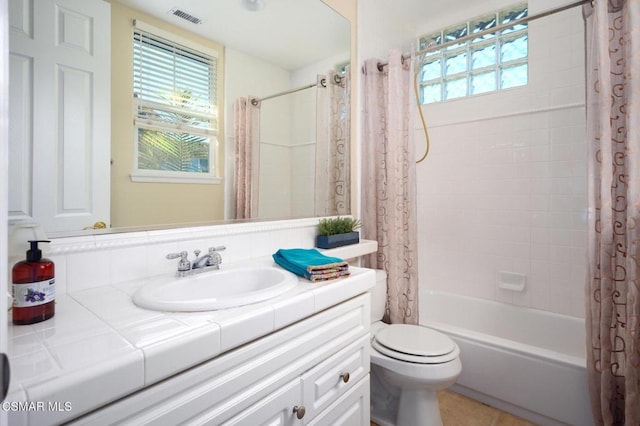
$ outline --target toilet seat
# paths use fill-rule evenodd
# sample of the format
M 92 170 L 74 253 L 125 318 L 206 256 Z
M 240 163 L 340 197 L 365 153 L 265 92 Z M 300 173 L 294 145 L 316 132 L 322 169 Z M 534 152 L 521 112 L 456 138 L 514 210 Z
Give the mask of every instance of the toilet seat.
M 434 330 L 420 326 L 404 324 L 393 324 L 388 326 L 376 333 L 371 343 L 373 348 L 385 355 L 398 360 L 423 364 L 436 364 L 449 362 L 457 358 L 459 354 L 459 349 L 455 343 L 447 336 Z

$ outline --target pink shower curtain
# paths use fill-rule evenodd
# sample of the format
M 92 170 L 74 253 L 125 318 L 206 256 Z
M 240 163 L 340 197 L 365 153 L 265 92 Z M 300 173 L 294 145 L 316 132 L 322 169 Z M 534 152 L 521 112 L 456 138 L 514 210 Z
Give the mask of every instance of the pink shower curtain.
M 335 71 L 331 71 L 326 75 L 319 75 L 317 84 L 316 109 L 315 191 L 315 216 L 344 215 L 350 213 L 350 163 L 349 159 L 350 123 L 350 95 L 349 72 L 342 76 L 338 75 Z M 340 82 L 336 83 L 337 76 Z
M 234 105 L 234 121 L 235 155 L 234 184 L 235 206 L 235 218 L 240 219 L 258 217 L 258 190 L 257 179 L 259 175 L 259 137 L 260 121 L 259 104 L 255 106 L 251 104 L 251 98 L 238 98 Z
M 596 0 L 594 9 L 589 4 L 583 8 L 587 27 L 587 141 L 589 148 L 589 270 L 587 290 L 587 356 L 590 391 L 595 424 L 616 425 L 640 425 L 640 248 L 640 0 Z
M 390 55 L 388 65 L 379 70 L 377 65 L 383 61 L 372 59 L 365 61 L 364 70 L 362 157 L 362 233 L 364 238 L 378 241 L 378 252 L 365 259 L 365 266 L 384 270 L 388 273 L 386 311 L 384 320 L 391 323 L 418 324 L 418 294 L 415 154 L 412 139 L 412 111 L 415 101 L 411 93 L 411 60 L 405 60 L 403 65 L 401 52 L 393 51 Z

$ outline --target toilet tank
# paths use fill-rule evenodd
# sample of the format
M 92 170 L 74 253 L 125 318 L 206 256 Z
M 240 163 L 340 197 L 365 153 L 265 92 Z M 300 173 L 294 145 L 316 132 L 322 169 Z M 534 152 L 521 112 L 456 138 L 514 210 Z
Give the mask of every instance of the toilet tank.
M 387 275 L 384 270 L 376 270 L 376 282 L 375 287 L 370 290 L 371 298 L 371 323 L 382 320 L 385 310 L 385 306 L 387 295 L 387 282 L 386 284 Z

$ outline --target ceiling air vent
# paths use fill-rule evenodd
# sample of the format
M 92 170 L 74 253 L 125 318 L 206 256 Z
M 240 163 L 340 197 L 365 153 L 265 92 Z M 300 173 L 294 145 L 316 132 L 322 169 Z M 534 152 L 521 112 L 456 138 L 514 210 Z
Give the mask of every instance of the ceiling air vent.
M 202 23 L 202 20 L 178 8 L 179 7 L 175 7 L 169 11 L 169 13 L 183 19 L 188 21 L 194 24 L 198 24 Z

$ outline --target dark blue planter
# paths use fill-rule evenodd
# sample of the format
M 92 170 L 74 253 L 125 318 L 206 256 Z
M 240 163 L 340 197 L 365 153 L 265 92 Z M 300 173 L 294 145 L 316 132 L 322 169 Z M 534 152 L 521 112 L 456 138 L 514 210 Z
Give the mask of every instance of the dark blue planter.
M 350 232 L 352 233 L 338 234 L 326 236 L 317 235 L 316 247 L 321 248 L 328 249 L 346 245 L 355 244 L 359 243 L 359 232 Z

